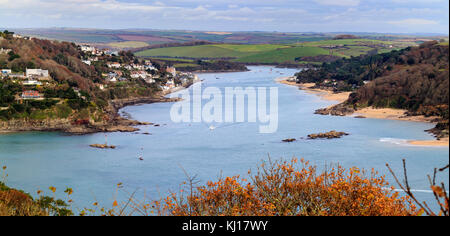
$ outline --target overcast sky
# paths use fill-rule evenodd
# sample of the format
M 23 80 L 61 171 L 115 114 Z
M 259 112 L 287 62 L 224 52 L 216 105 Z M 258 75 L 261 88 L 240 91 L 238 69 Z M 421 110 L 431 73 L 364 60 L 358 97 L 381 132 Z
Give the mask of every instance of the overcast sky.
M 448 34 L 449 22 L 449 0 L 443 0 L 267 0 L 162 0 L 158 1 L 148 0 L 0 0 L 0 28 L 69 27 L 120 29 L 135 28 L 158 29 L 174 29 L 220 31 L 271 31 L 294 32 L 367 32 L 394 33 L 439 33 Z

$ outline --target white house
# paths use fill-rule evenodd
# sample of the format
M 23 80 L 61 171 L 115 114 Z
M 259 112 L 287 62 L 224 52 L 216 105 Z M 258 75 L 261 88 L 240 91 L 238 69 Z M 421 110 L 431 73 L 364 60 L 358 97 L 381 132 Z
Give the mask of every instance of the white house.
M 32 85 L 30 86 L 42 85 L 42 83 L 38 81 L 34 80 L 27 80 L 29 81 L 25 81 L 24 80 L 23 85 Z
M 109 63 L 108 66 L 110 68 L 114 68 L 118 69 L 121 68 L 121 64 L 116 62 L 114 63 Z
M 49 77 L 49 73 L 48 70 L 36 69 L 26 69 L 26 76 L 29 77 L 34 77 L 32 76 L 41 77 Z
M 94 53 L 96 50 L 96 48 L 92 46 L 88 45 L 81 45 L 80 48 L 83 52 L 90 52 Z
M 12 70 L 10 69 L 1 69 L 1 74 L 6 75 L 13 73 L 12 72 Z
M 0 54 L 7 54 L 13 50 L 9 49 L 0 48 Z
M 151 78 L 147 78 L 145 79 L 146 83 L 147 83 L 151 84 L 156 82 L 153 78 L 149 77 Z
M 82 62 L 88 65 L 91 65 L 91 61 L 89 60 L 82 60 Z

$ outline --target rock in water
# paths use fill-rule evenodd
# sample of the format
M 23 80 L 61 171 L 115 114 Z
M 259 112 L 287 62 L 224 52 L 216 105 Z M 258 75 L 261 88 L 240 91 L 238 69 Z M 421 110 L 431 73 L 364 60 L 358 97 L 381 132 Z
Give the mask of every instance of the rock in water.
M 349 135 L 349 134 L 344 132 L 330 131 L 331 132 L 324 133 L 312 134 L 308 135 L 308 138 L 311 139 L 330 139 L 341 138 L 343 136 Z
M 288 143 L 296 141 L 296 139 L 286 139 L 281 141 L 286 142 Z
M 91 145 L 90 146 L 90 147 L 104 149 L 115 149 L 116 147 L 117 146 L 111 145 L 110 146 L 106 144 L 93 144 Z

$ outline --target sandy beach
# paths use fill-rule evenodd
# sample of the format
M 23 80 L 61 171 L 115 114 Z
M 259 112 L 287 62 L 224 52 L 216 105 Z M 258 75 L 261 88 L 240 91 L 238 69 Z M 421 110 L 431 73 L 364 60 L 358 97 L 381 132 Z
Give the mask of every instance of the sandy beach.
M 367 118 L 378 119 L 384 119 L 397 120 L 417 122 L 421 122 L 434 123 L 435 120 L 439 118 L 439 117 L 430 116 L 432 117 L 419 116 L 407 116 L 406 114 L 407 110 L 387 108 L 380 108 L 366 107 L 368 108 L 361 109 L 356 111 L 352 116 L 358 116 Z
M 408 145 L 409 144 L 417 146 L 429 146 L 442 147 L 449 146 L 449 138 L 443 138 L 439 140 L 418 140 L 408 141 Z
M 336 101 L 337 103 L 341 103 L 347 100 L 351 92 L 347 92 L 335 93 L 333 91 L 322 89 L 312 88 L 316 85 L 313 83 L 297 83 L 293 81 L 291 81 L 292 77 L 281 77 L 283 78 L 278 78 L 276 81 L 283 84 L 299 87 L 301 89 L 306 91 L 306 92 L 320 96 L 323 99 L 329 101 Z
M 396 120 L 416 122 L 420 122 L 433 123 L 438 117 L 412 116 L 406 116 L 406 110 L 399 109 L 385 108 L 377 108 L 370 107 L 358 110 L 350 116 L 360 118 L 383 119 Z M 322 99 L 330 101 L 337 101 L 337 103 L 341 103 L 347 100 L 350 94 L 350 92 L 335 93 L 331 91 L 327 90 L 312 88 L 316 85 L 313 83 L 297 83 L 293 81 L 293 77 L 282 77 L 277 79 L 276 78 L 276 82 L 288 85 L 295 86 L 312 94 L 315 94 L 321 97 Z M 408 141 L 408 144 L 418 146 L 437 146 L 435 147 L 449 146 L 449 138 L 445 138 L 438 140 L 414 140 Z

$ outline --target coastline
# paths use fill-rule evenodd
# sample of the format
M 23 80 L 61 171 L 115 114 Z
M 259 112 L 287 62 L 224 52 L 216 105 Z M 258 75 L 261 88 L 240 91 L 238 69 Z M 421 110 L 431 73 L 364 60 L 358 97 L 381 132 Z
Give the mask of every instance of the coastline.
M 385 108 L 379 108 L 368 107 L 363 109 L 355 111 L 353 114 L 345 115 L 347 116 L 357 118 L 384 119 L 415 122 L 422 122 L 436 124 L 435 120 L 439 117 L 411 116 L 406 115 L 406 110 L 399 109 Z M 309 93 L 314 94 L 318 96 L 322 99 L 329 101 L 336 101 L 337 103 L 327 108 L 327 109 L 346 101 L 351 93 L 347 92 L 335 93 L 329 90 L 319 89 L 313 88 L 314 84 L 312 83 L 297 83 L 291 79 L 294 77 L 281 77 L 274 80 L 279 83 L 297 87 L 302 90 L 304 90 Z M 442 147 L 449 146 L 449 137 L 433 140 L 409 140 L 408 144 L 415 146 Z
M 276 79 L 276 82 L 292 86 L 295 86 L 311 94 L 314 94 L 325 100 L 330 101 L 336 101 L 337 103 L 341 103 L 347 100 L 351 92 L 347 92 L 335 93 L 332 91 L 323 89 L 313 88 L 316 85 L 313 83 L 297 83 L 293 81 L 289 81 L 294 77 L 281 77 Z
M 0 121 L 0 135 L 5 134 L 36 131 L 41 132 L 61 132 L 73 135 L 81 135 L 105 132 L 134 132 L 140 130 L 134 126 L 153 125 L 153 123 L 146 122 L 142 122 L 125 118 L 120 116 L 119 111 L 123 107 L 142 104 L 173 102 L 179 101 L 179 99 L 166 98 L 165 95 L 187 88 L 197 81 L 194 81 L 193 83 L 180 87 L 175 88 L 167 91 L 161 92 L 155 96 L 149 97 L 138 97 L 122 99 L 118 99 L 109 101 L 109 105 L 105 113 L 111 119 L 106 122 L 91 123 L 84 125 L 78 125 L 74 124 L 68 119 L 55 119 L 33 120 L 16 120 Z

